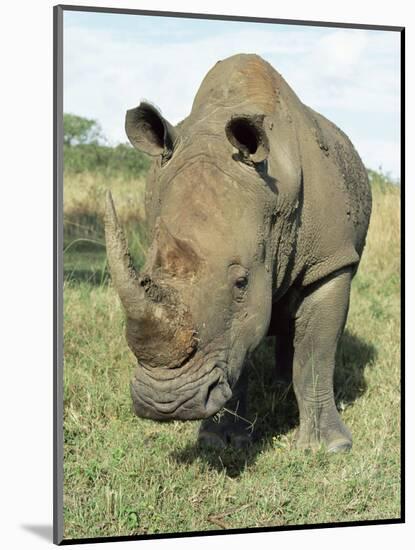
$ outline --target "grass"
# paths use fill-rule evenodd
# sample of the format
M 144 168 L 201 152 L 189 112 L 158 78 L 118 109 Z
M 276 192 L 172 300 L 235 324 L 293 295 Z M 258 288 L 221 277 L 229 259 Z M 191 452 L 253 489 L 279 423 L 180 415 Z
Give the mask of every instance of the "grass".
M 373 214 L 366 249 L 359 272 L 354 281 L 347 328 L 338 353 L 335 386 L 337 404 L 354 437 L 354 446 L 351 454 L 329 455 L 323 452 L 298 452 L 293 447 L 293 435 L 298 421 L 297 408 L 291 389 L 284 390 L 273 382 L 273 340 L 266 340 L 255 353 L 250 376 L 250 415 L 256 434 L 255 443 L 249 451 L 202 451 L 195 445 L 198 422 L 160 424 L 133 416 L 129 392 L 129 381 L 134 365 L 134 359 L 125 342 L 123 312 L 106 273 L 101 216 L 105 188 L 111 188 L 122 220 L 131 236 L 137 231 L 133 247 L 140 263 L 145 242 L 140 225 L 143 213 L 135 210 L 142 202 L 144 182 L 118 179 L 109 181 L 88 174 L 65 179 L 64 394 L 64 538 L 76 538 L 291 525 L 399 518 L 400 514 L 400 252 L 399 188 L 372 177 L 374 198 Z
M 98 173 L 82 172 L 78 174 L 66 174 L 64 180 L 64 274 L 65 280 L 78 282 L 82 280 L 90 284 L 103 284 L 108 282 L 103 222 L 106 190 L 110 189 L 116 198 L 117 214 L 126 232 L 132 254 L 139 265 L 143 262 L 146 248 L 146 235 L 143 227 L 144 213 L 144 191 L 145 187 L 143 178 L 133 179 L 129 177 L 120 177 L 108 179 L 105 175 Z

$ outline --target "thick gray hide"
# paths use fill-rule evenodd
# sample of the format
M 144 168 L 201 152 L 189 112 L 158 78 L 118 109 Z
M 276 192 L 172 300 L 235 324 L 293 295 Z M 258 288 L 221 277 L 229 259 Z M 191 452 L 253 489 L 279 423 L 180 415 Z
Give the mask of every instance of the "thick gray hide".
M 139 361 L 130 387 L 136 414 L 156 419 L 203 419 L 198 440 L 211 445 L 245 445 L 250 440 L 243 420 L 227 412 L 217 422 L 211 418 L 224 406 L 244 418 L 246 412 L 247 358 L 266 334 L 275 334 L 277 341 L 277 372 L 293 383 L 301 417 L 296 442 L 301 448 L 323 444 L 332 451 L 351 448 L 351 436 L 338 414 L 333 398 L 333 373 L 336 348 L 347 318 L 351 280 L 362 256 L 371 210 L 371 195 L 366 172 L 359 157 L 346 135 L 329 121 L 303 104 L 277 71 L 257 55 L 240 54 L 217 63 L 206 76 L 196 96 L 189 117 L 173 128 L 154 107 L 145 103 L 127 112 L 126 133 L 134 146 L 154 157 L 146 187 L 146 214 L 152 241 L 145 267 L 139 275 L 135 272 L 109 195 L 106 218 L 107 251 L 112 278 L 127 314 L 127 342 Z

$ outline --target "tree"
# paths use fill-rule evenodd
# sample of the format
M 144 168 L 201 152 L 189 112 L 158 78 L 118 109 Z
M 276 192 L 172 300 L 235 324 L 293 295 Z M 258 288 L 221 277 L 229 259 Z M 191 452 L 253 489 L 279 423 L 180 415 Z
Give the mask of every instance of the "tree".
M 99 140 L 105 141 L 100 124 L 95 120 L 86 118 L 71 114 L 64 113 L 63 117 L 64 145 L 69 146 L 83 144 L 93 144 L 98 145 Z

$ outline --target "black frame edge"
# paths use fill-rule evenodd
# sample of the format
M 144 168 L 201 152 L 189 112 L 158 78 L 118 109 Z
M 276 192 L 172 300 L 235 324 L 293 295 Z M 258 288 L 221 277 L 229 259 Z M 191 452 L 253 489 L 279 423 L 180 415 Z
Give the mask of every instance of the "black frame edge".
M 406 125 L 405 119 L 406 101 L 406 92 L 405 87 L 406 83 L 405 66 L 406 59 L 405 44 L 405 28 L 401 30 L 400 43 L 400 77 L 401 115 L 400 119 L 401 125 L 400 131 L 401 145 L 401 220 L 400 228 L 401 242 L 400 260 L 401 262 L 401 387 L 401 490 L 401 517 L 404 524 L 405 522 L 406 477 L 405 474 L 405 464 L 406 458 L 405 445 L 406 441 L 405 424 L 405 329 L 405 206 L 406 208 L 405 195 L 406 178 L 405 161 Z
M 58 7 L 68 11 L 80 11 L 102 13 L 108 13 L 127 14 L 147 16 L 173 17 L 184 18 L 193 18 L 215 20 L 266 23 L 308 26 L 315 26 L 359 29 L 392 31 L 401 32 L 405 27 L 395 26 L 368 24 L 330 22 L 273 18 L 258 17 L 250 16 L 211 14 L 183 12 L 149 10 L 145 10 L 129 8 L 118 8 L 91 6 L 82 6 L 59 4 Z
M 63 380 L 62 327 L 62 270 L 61 266 L 62 256 L 62 248 L 61 227 L 62 223 L 61 208 L 63 188 L 63 122 L 62 118 L 63 106 L 63 11 L 62 6 L 53 6 L 53 13 L 53 324 L 53 464 L 53 543 L 59 545 L 63 539 Z

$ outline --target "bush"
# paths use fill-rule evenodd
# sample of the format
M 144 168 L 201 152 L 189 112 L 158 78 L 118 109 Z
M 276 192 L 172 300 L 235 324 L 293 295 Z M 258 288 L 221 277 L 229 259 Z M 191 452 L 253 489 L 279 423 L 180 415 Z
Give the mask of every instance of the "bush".
M 384 173 L 380 167 L 378 171 L 376 171 L 371 169 L 367 169 L 368 177 L 373 190 L 374 187 L 381 192 L 388 192 L 391 186 L 399 186 L 401 181 L 393 179 L 390 173 Z
M 106 145 L 107 140 L 102 131 L 100 124 L 95 119 L 89 119 L 65 112 L 63 116 L 64 146 L 64 169 L 66 174 L 77 174 L 87 172 L 96 173 L 107 176 L 140 177 L 147 171 L 150 163 L 146 156 L 135 150 L 127 143 L 111 147 Z
M 138 177 L 144 174 L 148 169 L 150 162 L 145 155 L 134 149 L 127 144 L 120 144 L 115 147 L 111 147 L 92 143 L 81 143 L 77 145 L 64 145 L 64 168 L 66 173 L 75 174 L 85 172 L 93 172 L 108 176 L 122 175 L 128 177 Z
M 84 143 L 97 143 L 100 141 L 106 141 L 99 124 L 96 120 L 90 119 L 67 113 L 63 114 L 64 145 L 71 146 Z

